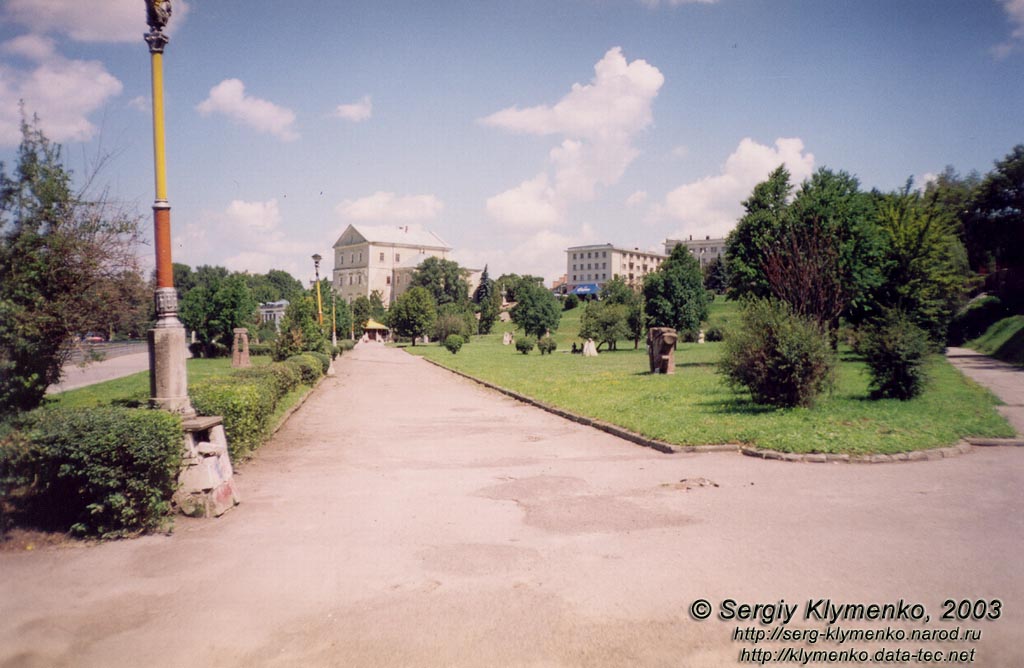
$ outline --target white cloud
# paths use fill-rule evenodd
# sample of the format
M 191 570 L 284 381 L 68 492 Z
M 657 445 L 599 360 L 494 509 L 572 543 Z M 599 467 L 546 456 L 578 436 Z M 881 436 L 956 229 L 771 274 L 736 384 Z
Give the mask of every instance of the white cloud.
M 443 208 L 443 202 L 433 194 L 398 196 L 392 192 L 378 191 L 371 195 L 354 200 L 347 199 L 336 205 L 335 210 L 341 218 L 348 221 L 409 222 L 434 220 Z
M 99 2 L 84 2 L 80 0 L 7 0 L 1 16 L 10 22 L 23 25 L 35 32 L 65 34 L 79 42 L 142 42 L 142 36 L 147 30 L 145 7 L 137 0 L 103 0 Z M 172 34 L 183 21 L 188 12 L 189 6 L 181 0 L 176 0 L 173 6 L 173 15 L 166 31 Z
M 123 88 L 122 83 L 107 71 L 101 62 L 68 59 L 57 52 L 52 40 L 36 35 L 23 35 L 0 44 L 0 52 L 28 61 L 26 67 L 18 67 L 0 63 L 0 145 L 17 145 L 21 138 L 20 130 L 21 116 L 19 101 L 24 101 L 26 116 L 38 115 L 42 129 L 51 140 L 58 142 L 90 140 L 98 130 L 87 117 L 100 108 L 112 97 L 119 95 Z
M 151 112 L 151 102 L 149 97 L 141 95 L 135 97 L 128 101 L 128 105 L 137 110 L 143 112 Z
M 342 119 L 354 122 L 360 122 L 369 119 L 372 114 L 372 100 L 369 95 L 365 95 L 357 101 L 352 103 L 338 105 L 335 112 L 335 116 Z
M 248 202 L 241 200 L 233 200 L 225 211 L 227 221 L 235 231 L 242 233 L 253 232 L 267 232 L 275 229 L 281 221 L 281 217 L 276 197 L 264 202 Z
M 295 113 L 289 109 L 245 93 L 245 86 L 241 80 L 232 78 L 223 81 L 211 89 L 208 98 L 196 106 L 197 110 L 204 116 L 214 113 L 220 113 L 260 132 L 271 134 L 285 141 L 296 140 L 299 136 L 294 130 Z
M 633 193 L 626 199 L 625 204 L 629 207 L 639 206 L 645 203 L 648 198 L 648 193 L 643 190 L 638 190 Z
M 1007 57 L 1024 45 L 1024 0 L 999 0 L 1013 28 L 1009 40 L 994 46 L 991 51 L 997 59 L 1002 59 Z
M 633 137 L 652 123 L 652 103 L 665 79 L 657 68 L 640 59 L 628 63 L 619 46 L 609 50 L 595 66 L 595 75 L 590 84 L 575 84 L 557 104 L 520 108 L 516 106 L 501 110 L 480 120 L 482 124 L 521 134 L 564 136 L 562 142 L 549 152 L 548 161 L 551 169 L 487 200 L 487 210 L 496 220 L 511 227 L 534 228 L 563 222 L 567 208 L 571 203 L 593 199 L 597 186 L 615 184 L 638 154 L 632 143 Z
M 453 253 L 453 258 L 463 266 L 482 269 L 486 263 L 489 267 L 489 274 L 493 277 L 510 272 L 535 275 L 544 277 L 547 285 L 566 272 L 565 249 L 571 246 L 595 242 L 594 231 L 588 226 L 584 225 L 574 234 L 565 234 L 550 230 L 540 230 L 518 241 L 505 244 L 498 248 L 485 249 L 457 248 Z
M 676 159 L 680 159 L 684 158 L 689 155 L 689 148 L 684 145 L 678 145 L 671 150 L 671 156 Z
M 813 173 L 814 155 L 806 152 L 800 138 L 778 138 L 772 146 L 763 145 L 745 137 L 726 161 L 720 173 L 677 187 L 666 195 L 665 202 L 657 208 L 657 213 L 682 221 L 684 226 L 669 236 L 681 236 L 685 234 L 723 236 L 731 229 L 742 214 L 742 201 L 749 197 L 755 185 L 765 179 L 775 168 L 784 163 L 789 171 L 792 183 L 798 184 Z

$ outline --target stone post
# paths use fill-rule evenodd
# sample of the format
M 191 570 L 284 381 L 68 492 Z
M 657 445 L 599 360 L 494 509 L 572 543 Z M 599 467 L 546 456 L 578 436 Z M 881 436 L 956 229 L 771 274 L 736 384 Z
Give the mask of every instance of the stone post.
M 237 368 L 246 368 L 251 366 L 249 349 L 248 328 L 236 328 L 233 330 L 234 336 L 232 350 L 232 367 Z

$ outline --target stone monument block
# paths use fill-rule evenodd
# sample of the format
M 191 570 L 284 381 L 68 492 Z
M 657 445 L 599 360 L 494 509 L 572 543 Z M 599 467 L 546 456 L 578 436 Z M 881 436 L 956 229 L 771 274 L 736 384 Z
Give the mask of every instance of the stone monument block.
M 250 358 L 248 332 L 247 328 L 234 328 L 234 338 L 232 348 L 232 367 L 237 368 L 245 368 L 251 366 Z
M 678 339 L 678 335 L 675 329 L 664 327 L 656 327 L 649 330 L 647 338 L 647 343 L 651 374 L 675 374 L 674 354 L 675 345 Z

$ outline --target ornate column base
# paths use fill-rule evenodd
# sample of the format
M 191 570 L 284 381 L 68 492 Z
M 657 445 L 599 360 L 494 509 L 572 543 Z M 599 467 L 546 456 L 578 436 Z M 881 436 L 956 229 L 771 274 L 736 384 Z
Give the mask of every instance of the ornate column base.
M 153 407 L 158 408 L 190 418 L 196 414 L 188 398 L 186 360 L 187 356 L 186 330 L 177 318 L 177 304 L 176 291 L 172 288 L 161 288 L 156 291 L 157 321 L 153 329 L 148 332 L 150 372 L 150 402 Z

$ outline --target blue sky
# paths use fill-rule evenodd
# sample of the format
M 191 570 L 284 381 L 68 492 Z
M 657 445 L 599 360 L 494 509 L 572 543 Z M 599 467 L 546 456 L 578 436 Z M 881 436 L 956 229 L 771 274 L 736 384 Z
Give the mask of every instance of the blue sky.
M 174 1 L 171 40 L 165 55 L 169 187 L 176 261 L 260 272 L 277 267 L 309 279 L 312 253 L 330 256 L 330 247 L 347 224 L 423 225 L 447 239 L 464 265 L 556 277 L 565 271 L 564 248 L 588 242 L 657 248 L 666 237 L 720 235 L 731 229 L 752 186 L 784 161 L 798 181 L 822 166 L 850 171 L 868 188 L 895 189 L 911 175 L 919 181 L 951 164 L 962 172 L 986 171 L 1024 137 L 1024 0 L 827 0 L 554 0 L 402 2 L 270 2 Z M 0 159 L 11 165 L 18 140 L 18 99 L 40 116 L 44 131 L 66 146 L 69 166 L 82 175 L 94 155 L 113 153 L 98 180 L 147 219 L 153 196 L 149 72 L 144 8 L 139 0 L 3 0 L 0 4 Z

